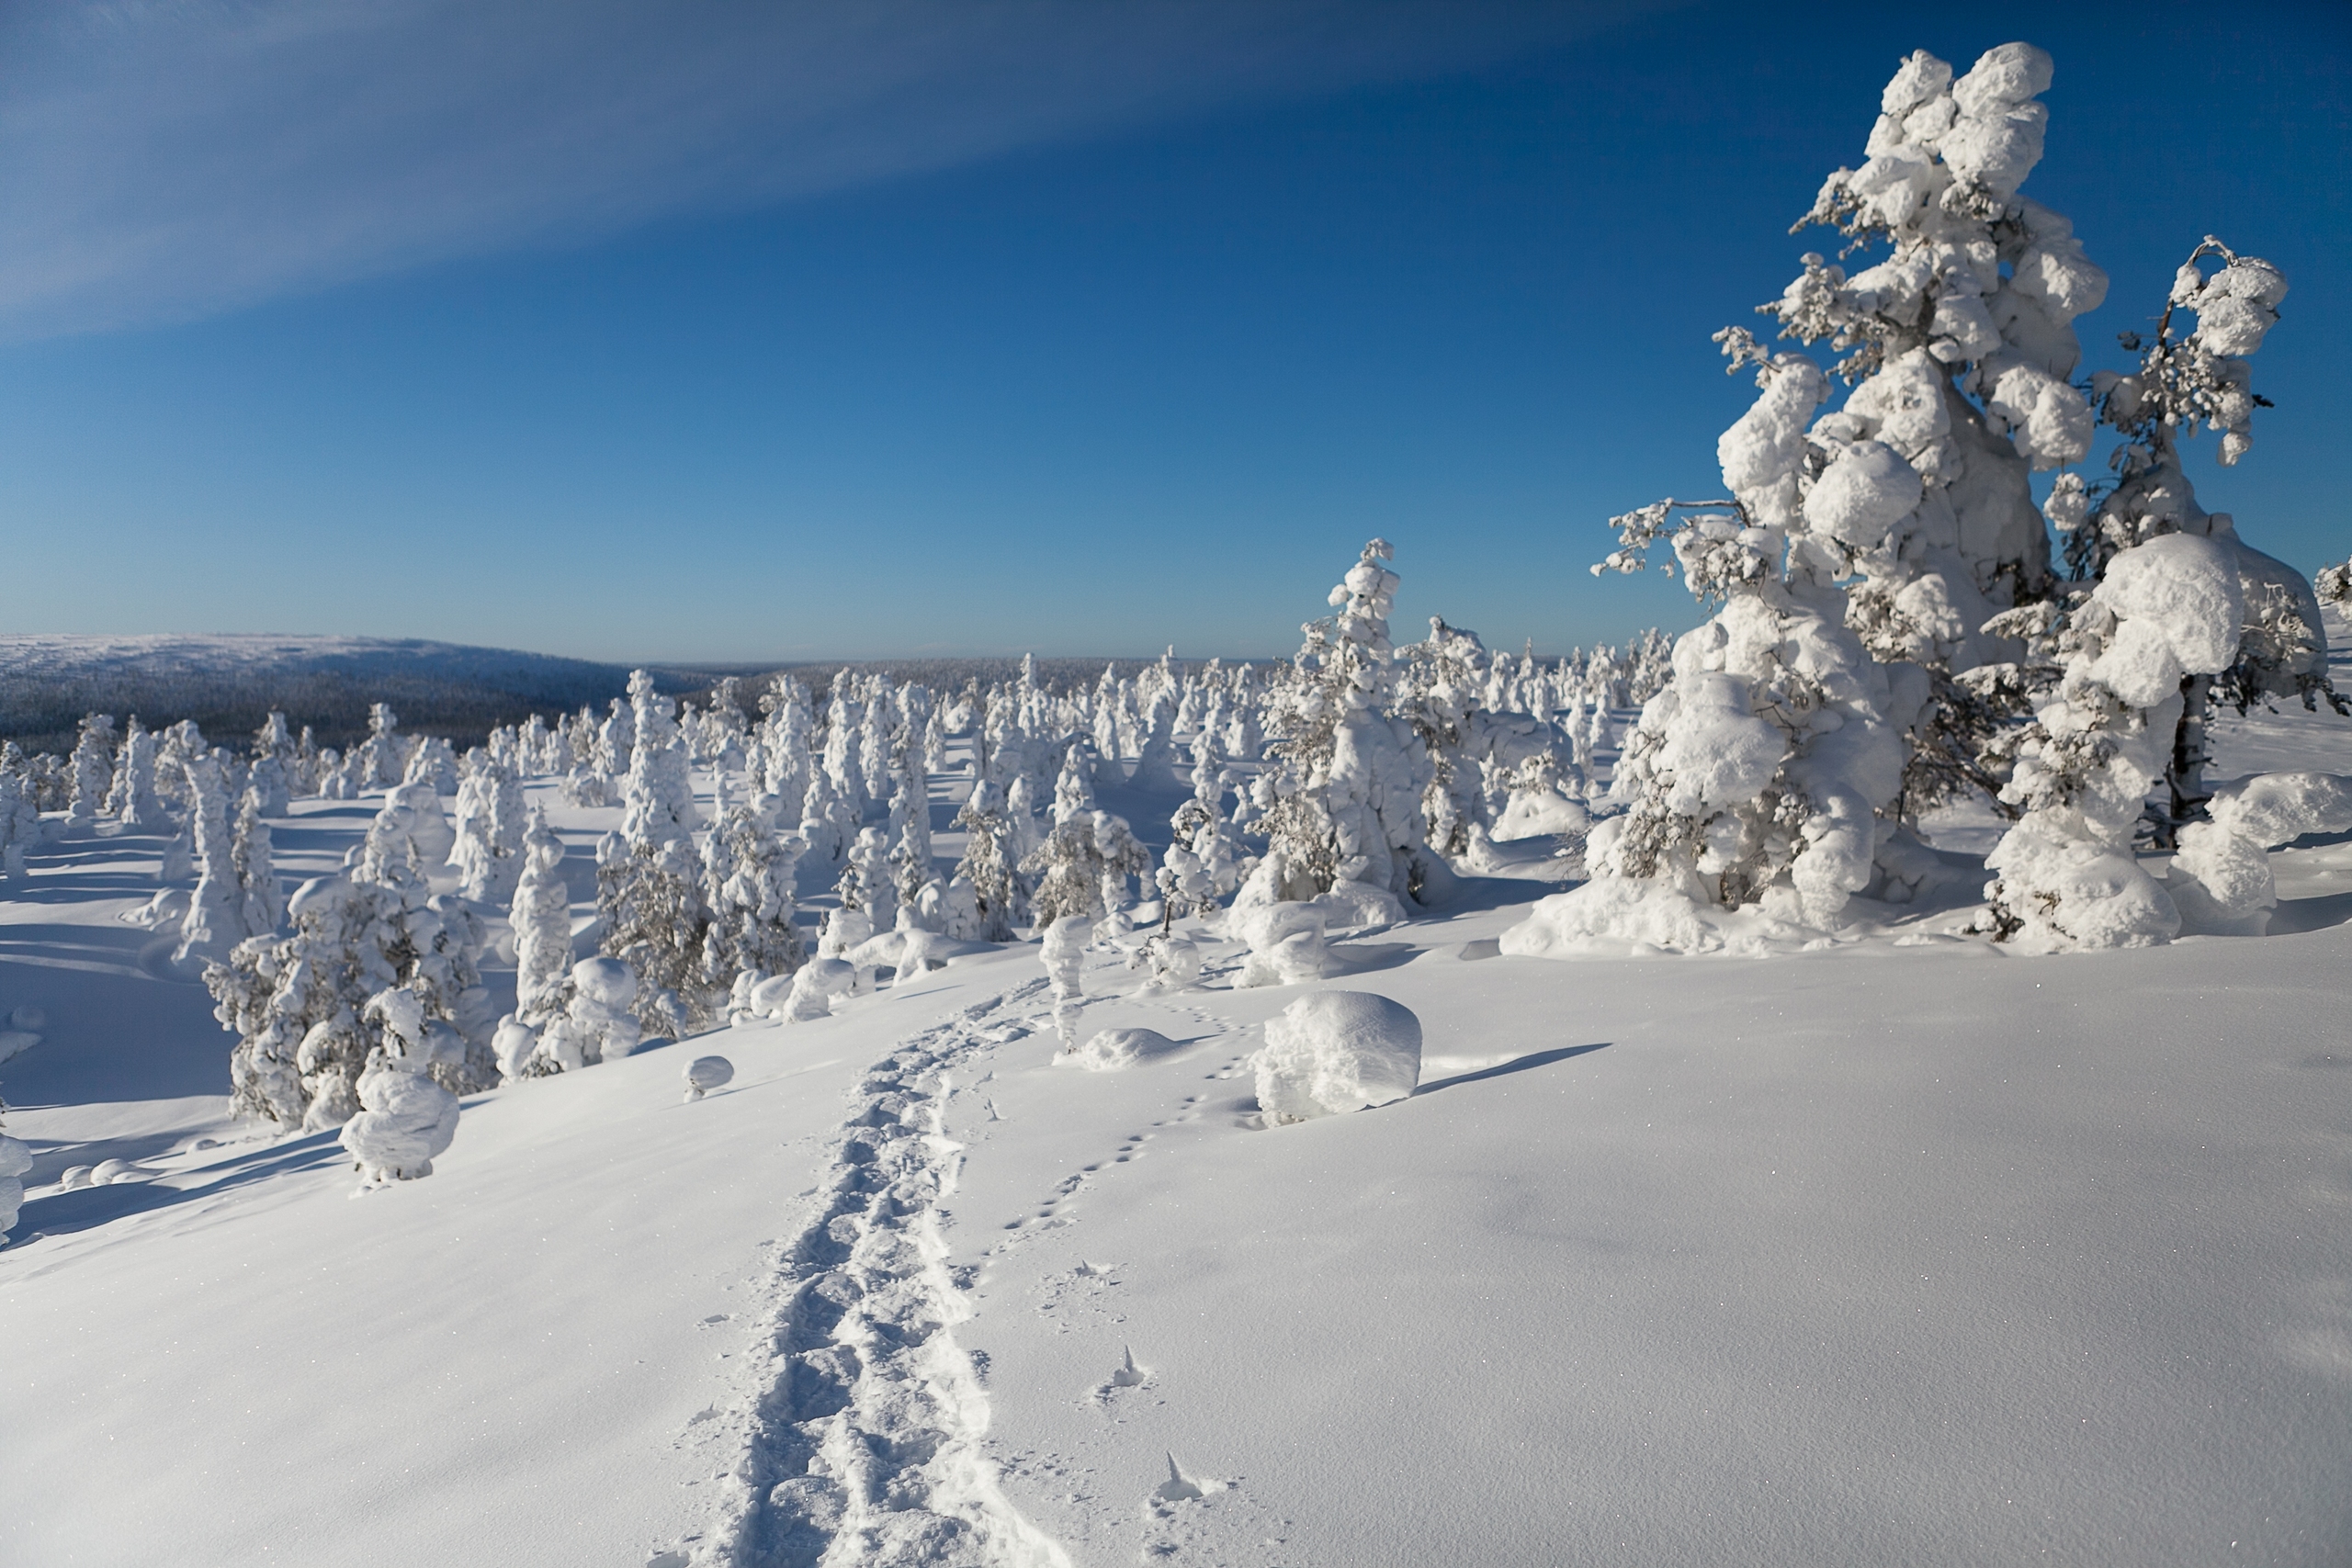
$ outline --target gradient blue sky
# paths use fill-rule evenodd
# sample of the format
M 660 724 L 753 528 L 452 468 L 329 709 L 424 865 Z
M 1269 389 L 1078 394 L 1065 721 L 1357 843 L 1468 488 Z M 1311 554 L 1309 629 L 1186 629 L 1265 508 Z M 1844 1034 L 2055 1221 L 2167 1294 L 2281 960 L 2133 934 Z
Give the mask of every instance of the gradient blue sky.
M 1784 232 L 1833 166 L 1859 162 L 1883 78 L 1916 46 L 1965 64 L 2016 32 L 2057 57 L 2048 153 L 2027 191 L 2067 214 L 2115 288 L 2082 327 L 2090 366 L 2120 364 L 2112 333 L 2153 315 L 2177 263 L 2208 231 L 2283 265 L 2294 289 L 2255 367 L 2271 411 L 2239 469 L 2198 469 L 2201 496 L 2255 543 L 2309 570 L 2352 548 L 2341 455 L 2352 425 L 2352 6 L 2190 6 L 1883 8 L 1380 3 L 711 5 L 319 2 L 11 9 L 0 28 L 0 631 L 271 630 L 421 636 L 602 658 L 752 660 L 972 652 L 1284 652 L 1366 536 L 1396 543 L 1401 637 L 1432 615 L 1546 651 L 1698 617 L 1675 584 L 1589 576 L 1611 514 L 1665 493 L 1714 493 L 1713 437 L 1752 394 L 1721 373 L 1707 334 L 1778 292 L 1814 238 Z

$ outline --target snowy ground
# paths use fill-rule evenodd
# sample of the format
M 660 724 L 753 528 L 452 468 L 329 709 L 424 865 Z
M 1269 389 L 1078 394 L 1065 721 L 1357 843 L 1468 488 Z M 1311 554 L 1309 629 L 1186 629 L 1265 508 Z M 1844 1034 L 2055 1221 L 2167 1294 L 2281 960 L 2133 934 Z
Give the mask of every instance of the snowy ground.
M 200 987 L 158 976 L 147 933 L 117 919 L 153 892 L 161 841 L 130 835 L 58 842 L 0 908 L 0 1007 L 46 1010 L 42 1042 L 5 1065 L 11 1131 L 39 1153 L 15 1244 L 0 1253 L 0 1562 L 47 1564 L 661 1564 L 847 1562 L 989 1563 L 2345 1563 L 2352 1561 L 2352 1049 L 2345 1026 L 2352 841 L 2279 850 L 2280 934 L 2099 956 L 2018 960 L 1973 940 L 1874 941 L 1772 959 L 1505 959 L 1493 942 L 1546 886 L 1490 878 L 1430 919 L 1340 944 L 1351 973 L 1321 982 L 1403 1001 L 1427 1032 L 1420 1091 L 1380 1111 L 1267 1130 L 1243 1061 L 1295 988 L 1233 989 L 1237 948 L 1216 942 L 1202 987 L 1148 998 L 1116 950 L 1095 953 L 1082 1029 L 1149 1026 L 1177 1049 L 1115 1073 L 1057 1066 L 1035 944 L 976 955 L 808 1026 L 746 1028 L 473 1098 L 434 1178 L 361 1196 L 331 1138 L 267 1141 L 223 1116 L 227 1045 Z M 2297 715 L 2224 726 L 2221 774 L 2297 763 L 2352 772 L 2352 722 Z M 288 872 L 334 864 L 374 806 L 306 801 L 276 837 Z M 683 1062 L 714 1049 L 736 1062 L 735 1082 L 699 1104 L 680 1102 Z M 157 1180 L 60 1192 L 60 1170 L 136 1157 Z M 876 1508 L 805 1476 L 809 1453 L 865 1478 Z M 610 814 L 570 811 L 559 822 L 582 846 Z M 1108 799 L 1143 822 L 1170 804 Z

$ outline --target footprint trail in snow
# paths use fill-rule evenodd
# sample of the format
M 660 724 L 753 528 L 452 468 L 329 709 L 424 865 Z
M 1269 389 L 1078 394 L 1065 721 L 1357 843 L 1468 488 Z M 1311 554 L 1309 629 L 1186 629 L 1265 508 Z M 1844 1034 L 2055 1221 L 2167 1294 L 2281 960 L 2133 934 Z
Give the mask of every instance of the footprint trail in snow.
M 1069 1555 L 1008 1502 L 983 1444 L 989 1412 L 978 1372 L 951 1331 L 972 1313 L 942 1240 L 940 1205 L 956 1186 L 963 1148 L 943 1134 L 942 1109 L 955 1067 L 1001 1042 L 1001 1027 L 984 1031 L 978 1022 L 1001 1004 L 1043 988 L 1041 980 L 909 1039 L 866 1073 L 806 1226 L 778 1249 L 756 1399 L 729 1417 L 741 1451 L 713 1528 L 692 1546 L 695 1568 L 831 1568 L 849 1564 L 916 1568 L 1069 1568 Z

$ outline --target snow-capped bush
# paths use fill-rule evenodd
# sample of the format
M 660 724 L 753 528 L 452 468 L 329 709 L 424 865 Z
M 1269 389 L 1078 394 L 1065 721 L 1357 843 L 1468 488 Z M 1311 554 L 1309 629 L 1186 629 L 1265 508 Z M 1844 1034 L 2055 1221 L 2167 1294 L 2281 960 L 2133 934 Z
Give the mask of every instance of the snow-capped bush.
M 1054 1065 L 1073 1066 L 1091 1071 L 1112 1071 L 1129 1067 L 1180 1049 L 1178 1043 L 1155 1031 L 1143 1028 L 1125 1028 L 1100 1031 L 1081 1043 L 1056 1055 Z
M 598 955 L 574 964 L 562 986 L 540 993 L 539 1005 L 546 1021 L 531 1034 L 529 1024 L 516 1020 L 502 1025 L 501 1069 L 509 1079 L 570 1071 L 628 1056 L 640 1042 L 639 977 L 625 962 Z M 547 1014 L 553 997 L 561 996 L 562 1010 Z
M 339 1140 L 368 1183 L 420 1179 L 432 1173 L 432 1159 L 451 1146 L 459 1114 L 459 1099 L 433 1078 L 429 1069 L 435 1063 L 461 1063 L 465 1045 L 447 1024 L 427 1015 L 427 1000 L 403 986 L 379 993 L 367 1004 L 366 1017 L 379 1025 L 379 1042 L 356 1089 L 360 1110 L 345 1123 Z
M 21 1179 L 33 1164 L 31 1151 L 24 1143 L 0 1132 L 0 1245 L 5 1245 L 6 1235 L 16 1224 L 24 1196 Z
M 754 1011 L 791 1023 L 811 1021 L 830 1016 L 833 1000 L 857 993 L 861 983 L 856 966 L 839 957 L 820 957 L 806 964 L 786 981 L 781 976 L 763 982 L 752 991 Z
M 1299 899 L 1285 853 L 1271 851 L 1238 892 L 1223 923 L 1227 936 L 1245 942 L 1251 952 L 1236 983 L 1245 987 L 1295 984 L 1323 977 L 1329 963 L 1324 930 L 1330 911 L 1318 898 Z
M 1152 934 L 1134 953 L 1129 967 L 1146 969 L 1150 976 L 1146 987 L 1147 991 L 1170 992 L 1184 989 L 1197 983 L 1204 964 L 1199 946 L 1189 938 L 1167 929 Z
M 1064 1051 L 1072 1050 L 1076 1043 L 1076 1026 L 1080 1008 L 1085 950 L 1091 939 L 1093 920 L 1089 915 L 1075 914 L 1055 919 L 1042 932 L 1041 954 L 1053 992 L 1055 1025 Z
M 683 1075 L 685 1085 L 684 1100 L 688 1102 L 699 1100 L 710 1090 L 723 1086 L 731 1081 L 734 1072 L 733 1064 L 727 1058 L 718 1055 L 695 1057 L 686 1065 Z
M 1294 1122 L 1385 1104 L 1410 1096 L 1418 1083 L 1422 1044 L 1419 1020 L 1408 1009 L 1385 997 L 1352 991 L 1318 991 L 1298 998 L 1264 1026 L 1265 1044 L 1252 1056 L 1260 1109 L 1272 1123 Z

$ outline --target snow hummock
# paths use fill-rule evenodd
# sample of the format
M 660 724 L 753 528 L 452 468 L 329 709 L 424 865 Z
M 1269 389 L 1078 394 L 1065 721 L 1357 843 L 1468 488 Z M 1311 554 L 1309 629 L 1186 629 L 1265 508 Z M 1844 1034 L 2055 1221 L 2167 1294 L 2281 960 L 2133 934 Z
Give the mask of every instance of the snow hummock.
M 1364 992 L 1326 990 L 1300 998 L 1265 1025 L 1265 1044 L 1252 1059 L 1261 1110 L 1274 1122 L 1296 1122 L 1386 1104 L 1411 1095 L 1419 1078 L 1422 1041 L 1420 1022 L 1408 1009 L 1385 997 Z

